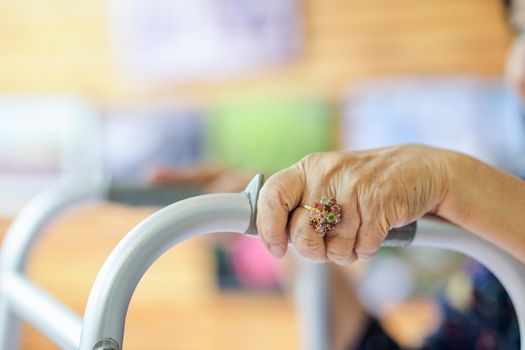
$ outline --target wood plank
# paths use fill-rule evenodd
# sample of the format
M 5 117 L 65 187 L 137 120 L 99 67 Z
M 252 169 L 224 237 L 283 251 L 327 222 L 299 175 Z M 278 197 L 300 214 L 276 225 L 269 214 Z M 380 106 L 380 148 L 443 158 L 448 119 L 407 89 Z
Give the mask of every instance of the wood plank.
M 337 98 L 343 89 L 355 80 L 385 74 L 466 73 L 488 75 L 496 75 L 502 72 L 505 56 L 510 43 L 511 35 L 504 18 L 500 0 L 395 0 L 304 0 L 305 47 L 302 55 L 285 67 L 256 72 L 228 80 L 212 82 L 166 84 L 158 87 L 145 87 L 122 78 L 113 63 L 108 32 L 106 1 L 72 0 L 23 1 L 7 0 L 0 3 L 0 91 L 26 91 L 73 90 L 104 102 L 141 101 L 187 97 L 208 100 L 221 91 L 256 90 L 263 86 L 274 89 L 281 86 L 319 91 L 331 98 Z

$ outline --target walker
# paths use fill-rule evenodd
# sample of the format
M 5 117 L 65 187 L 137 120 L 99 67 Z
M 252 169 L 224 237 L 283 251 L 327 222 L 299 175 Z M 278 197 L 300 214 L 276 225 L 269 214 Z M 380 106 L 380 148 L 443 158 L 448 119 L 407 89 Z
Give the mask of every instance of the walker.
M 18 329 L 20 320 L 30 323 L 61 348 L 83 350 L 123 350 L 124 324 L 129 303 L 136 286 L 150 265 L 166 251 L 180 242 L 200 234 L 223 232 L 236 232 L 241 234 L 258 235 L 255 223 L 258 194 L 263 183 L 263 176 L 258 174 L 250 183 L 244 192 L 202 195 L 180 201 L 163 208 L 146 219 L 129 232 L 112 251 L 100 271 L 92 288 L 83 318 L 76 314 L 30 281 L 25 275 L 26 264 L 30 251 L 45 225 L 63 209 L 76 203 L 92 199 L 110 199 L 111 185 L 106 181 L 95 181 L 81 184 L 68 182 L 63 183 L 35 198 L 17 217 L 8 231 L 1 253 L 0 300 L 0 349 L 12 350 L 18 347 Z M 495 274 L 506 289 L 515 307 L 520 327 L 521 349 L 525 350 L 525 266 L 505 252 L 473 234 L 447 223 L 425 219 L 410 225 L 390 231 L 383 245 L 388 246 L 419 246 L 441 248 L 456 251 L 477 259 Z M 323 291 L 313 294 L 318 300 L 299 300 L 306 327 L 310 327 L 304 347 L 308 349 L 327 350 L 327 331 L 322 327 L 324 320 L 318 313 Z M 308 278 L 299 278 L 299 289 L 307 287 Z M 305 269 L 299 269 L 300 274 L 308 273 Z M 322 284 L 314 283 L 317 287 L 323 289 Z M 311 326 L 316 322 L 318 327 Z

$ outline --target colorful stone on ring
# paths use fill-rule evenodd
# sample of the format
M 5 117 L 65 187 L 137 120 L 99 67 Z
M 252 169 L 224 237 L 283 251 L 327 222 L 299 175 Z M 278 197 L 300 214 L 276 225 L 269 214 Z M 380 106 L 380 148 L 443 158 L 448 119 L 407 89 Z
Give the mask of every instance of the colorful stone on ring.
M 336 225 L 341 221 L 342 217 L 342 212 L 341 208 L 334 198 L 327 199 L 323 198 L 320 202 L 316 202 L 313 206 L 304 205 L 303 207 L 309 210 L 309 224 L 313 227 L 315 232 L 322 236 L 324 236 L 335 228 Z

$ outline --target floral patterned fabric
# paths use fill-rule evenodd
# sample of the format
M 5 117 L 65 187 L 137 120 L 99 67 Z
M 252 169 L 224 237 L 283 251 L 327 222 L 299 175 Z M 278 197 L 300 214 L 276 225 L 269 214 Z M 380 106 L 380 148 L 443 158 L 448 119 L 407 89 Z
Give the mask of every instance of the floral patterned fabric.
M 483 350 L 520 350 L 519 328 L 514 308 L 508 295 L 503 287 L 491 272 L 475 261 L 468 260 L 465 269 L 472 283 L 471 300 L 469 306 L 461 310 L 455 308 L 443 294 L 438 299 L 442 310 L 443 320 L 437 332 L 426 339 L 421 350 L 444 350 L 448 349 Z M 396 350 L 401 348 L 382 330 L 377 321 L 372 320 L 356 349 L 363 350 Z

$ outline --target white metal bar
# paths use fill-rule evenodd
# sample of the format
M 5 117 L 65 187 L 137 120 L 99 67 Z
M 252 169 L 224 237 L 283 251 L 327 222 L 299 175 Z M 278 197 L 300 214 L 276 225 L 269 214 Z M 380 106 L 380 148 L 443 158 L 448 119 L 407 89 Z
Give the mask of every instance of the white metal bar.
M 107 183 L 101 179 L 94 181 L 77 179 L 62 181 L 35 197 L 15 218 L 8 230 L 3 243 L 0 258 L 0 269 L 5 270 L 23 272 L 26 264 L 28 255 L 34 243 L 39 237 L 48 223 L 64 210 L 78 203 L 104 198 L 107 187 Z
M 30 282 L 23 276 L 16 274 L 6 274 L 2 276 L 1 288 L 10 307 L 11 312 L 32 325 L 60 347 L 67 350 L 77 350 L 79 345 L 82 321 L 80 317 L 75 313 L 53 297 Z
M 24 274 L 28 257 L 33 246 L 44 230 L 47 224 L 59 213 L 77 203 L 100 198 L 105 194 L 107 183 L 102 178 L 87 180 L 78 179 L 74 181 L 69 179 L 61 182 L 37 196 L 17 215 L 6 234 L 0 254 L 0 276 L 9 275 L 15 273 Z M 3 294 L 3 287 L 0 291 L 0 350 L 9 350 L 18 348 L 19 321 L 10 310 L 9 302 Z
M 247 231 L 252 221 L 252 205 L 249 197 L 246 193 L 205 195 L 183 200 L 162 209 L 145 220 L 129 233 L 125 237 L 112 252 L 101 269 L 92 288 L 85 311 L 80 344 L 80 350 L 107 349 L 122 349 L 122 344 L 125 318 L 131 297 L 140 279 L 152 263 L 169 248 L 182 241 L 200 234 L 222 232 L 236 232 L 243 233 Z
M 326 264 L 321 264 L 309 261 L 296 253 L 294 255 L 295 269 L 296 267 L 294 293 L 299 329 L 300 349 L 309 350 L 320 350 L 331 349 L 330 334 L 330 326 L 329 290 L 328 269 Z

